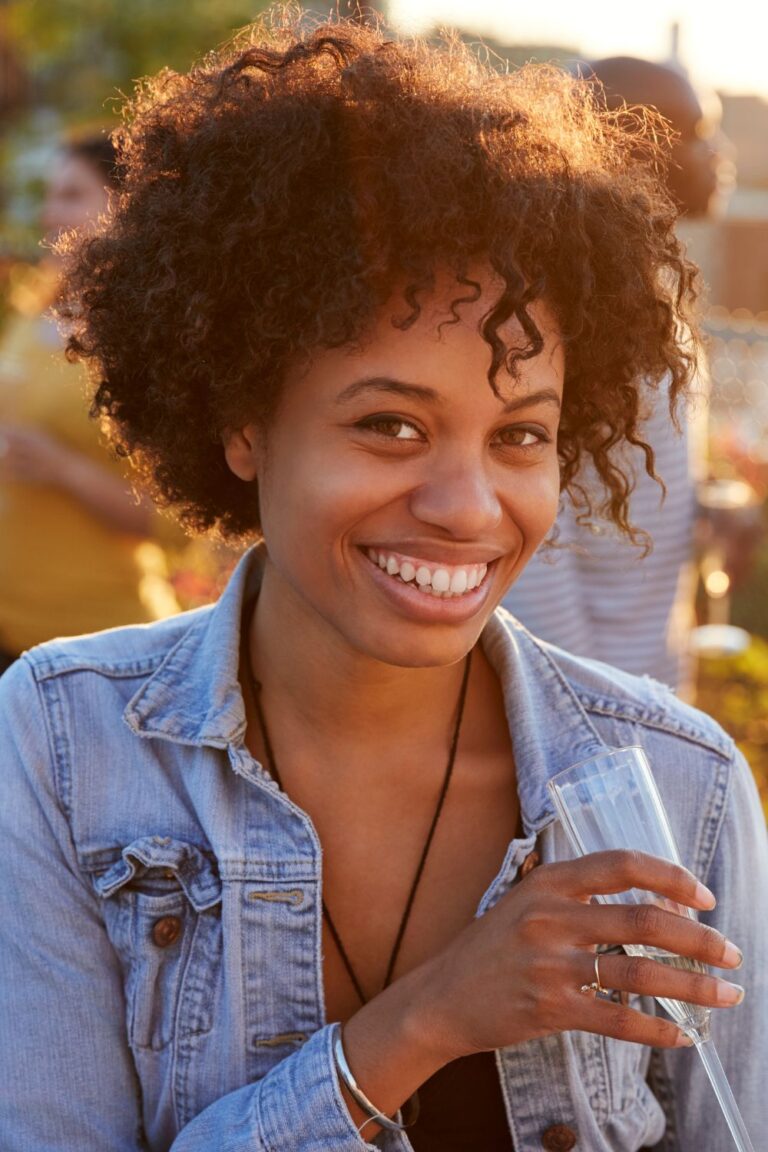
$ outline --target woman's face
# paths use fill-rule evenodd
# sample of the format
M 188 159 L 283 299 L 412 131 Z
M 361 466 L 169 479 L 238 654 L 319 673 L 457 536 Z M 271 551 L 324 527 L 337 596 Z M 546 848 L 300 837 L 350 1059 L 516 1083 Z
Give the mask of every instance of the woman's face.
M 552 525 L 558 507 L 559 475 L 556 441 L 564 372 L 563 352 L 552 316 L 542 302 L 530 309 L 546 341 L 541 355 L 520 365 L 518 379 L 499 373 L 499 400 L 488 385 L 490 350 L 477 328 L 496 297 L 488 283 L 479 302 L 461 306 L 459 323 L 448 323 L 455 283 L 428 300 L 418 321 L 404 332 L 391 325 L 397 302 L 385 309 L 363 348 L 319 351 L 308 368 L 287 379 L 283 399 L 263 439 L 252 425 L 227 444 L 229 465 L 244 479 L 258 476 L 261 519 L 269 559 L 262 594 L 288 635 L 293 624 L 306 642 L 327 640 L 378 661 L 401 666 L 443 666 L 460 659 L 473 644 L 512 580 L 519 574 Z M 508 340 L 522 341 L 522 330 L 511 322 L 502 332 Z
M 73 154 L 62 153 L 53 167 L 47 185 L 42 214 L 42 222 L 46 241 L 53 243 L 62 232 L 78 228 L 90 221 L 95 221 L 108 207 L 108 195 L 103 175 L 94 164 Z

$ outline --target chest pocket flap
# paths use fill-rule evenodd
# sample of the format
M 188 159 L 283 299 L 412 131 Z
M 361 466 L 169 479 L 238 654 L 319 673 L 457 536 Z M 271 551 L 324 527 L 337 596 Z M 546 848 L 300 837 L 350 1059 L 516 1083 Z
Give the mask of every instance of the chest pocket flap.
M 196 845 L 164 836 L 147 836 L 138 839 L 123 849 L 119 859 L 105 872 L 96 878 L 95 887 L 101 897 L 110 897 L 127 884 L 146 880 L 147 889 L 163 890 L 163 881 L 173 881 L 181 889 L 196 912 L 204 912 L 221 901 L 221 882 L 213 862 Z
M 210 1030 L 213 1017 L 214 973 L 220 957 L 221 939 L 220 905 L 223 891 L 215 860 L 194 844 L 165 836 L 145 836 L 124 847 L 111 865 L 94 879 L 95 890 L 104 901 L 105 926 L 120 960 L 124 976 L 129 1041 L 134 1049 L 161 1049 L 168 1045 L 176 1032 L 198 1033 Z M 197 992 L 204 985 L 211 990 L 203 1001 Z

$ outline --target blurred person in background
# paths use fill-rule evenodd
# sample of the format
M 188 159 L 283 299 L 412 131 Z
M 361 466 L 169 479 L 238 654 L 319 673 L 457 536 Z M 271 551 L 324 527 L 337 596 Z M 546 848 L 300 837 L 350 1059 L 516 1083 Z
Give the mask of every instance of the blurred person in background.
M 166 578 L 163 551 L 148 538 L 164 531 L 163 523 L 149 502 L 137 498 L 130 489 L 125 468 L 110 458 L 86 409 L 84 370 L 65 361 L 62 335 L 47 310 L 56 301 L 60 262 L 50 246 L 60 234 L 86 226 L 107 210 L 109 193 L 118 183 L 114 149 L 108 138 L 95 134 L 62 145 L 49 174 L 42 216 L 47 253 L 39 266 L 29 270 L 13 294 L 12 309 L 0 347 L 0 672 L 24 649 L 52 637 L 159 618 L 176 611 L 176 602 Z
M 647 554 L 608 527 L 598 529 L 580 525 L 578 509 L 566 494 L 557 523 L 556 549 L 542 548 L 504 599 L 504 605 L 538 636 L 579 655 L 595 658 L 637 674 L 647 674 L 690 696 L 691 665 L 688 652 L 697 576 L 694 560 L 694 533 L 697 514 L 696 485 L 706 472 L 706 386 L 700 371 L 696 400 L 679 433 L 672 424 L 664 388 L 655 396 L 641 433 L 654 452 L 655 470 L 667 492 L 647 474 L 643 450 L 625 445 L 624 461 L 633 486 L 630 511 L 635 525 L 649 534 L 653 546 Z M 666 118 L 674 133 L 669 143 L 665 182 L 684 219 L 701 218 L 712 211 L 725 192 L 732 165 L 723 160 L 715 103 L 707 101 L 707 110 L 687 78 L 676 69 L 637 58 L 618 57 L 599 60 L 582 71 L 600 85 L 597 97 L 612 109 L 650 107 Z M 587 488 L 595 485 L 593 475 L 586 470 L 580 480 Z

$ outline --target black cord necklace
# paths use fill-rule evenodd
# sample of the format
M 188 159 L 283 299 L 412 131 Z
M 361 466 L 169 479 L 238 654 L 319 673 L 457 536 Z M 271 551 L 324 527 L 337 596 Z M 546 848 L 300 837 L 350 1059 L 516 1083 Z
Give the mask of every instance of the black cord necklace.
M 414 902 L 447 793 L 453 771 L 465 705 L 472 655 L 471 651 L 467 656 L 456 710 L 456 714 L 444 778 L 430 826 L 400 922 L 390 957 L 382 989 L 388 987 L 392 978 Z M 251 674 L 255 709 L 260 729 L 269 772 L 280 788 L 284 791 L 269 734 L 261 700 L 261 683 Z M 368 999 L 363 990 L 326 904 L 323 899 L 323 914 L 325 922 L 354 988 L 362 1004 L 366 1003 Z

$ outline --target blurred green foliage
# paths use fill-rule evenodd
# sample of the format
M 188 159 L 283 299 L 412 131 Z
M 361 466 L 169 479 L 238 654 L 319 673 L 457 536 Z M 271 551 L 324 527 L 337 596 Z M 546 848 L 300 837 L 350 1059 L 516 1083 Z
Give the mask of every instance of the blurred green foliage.
M 0 147 L 2 233 L 0 245 L 0 258 L 33 261 L 39 257 L 37 219 L 45 178 L 58 140 L 70 130 L 110 130 L 117 125 L 121 107 L 139 79 L 167 67 L 184 72 L 207 52 L 229 40 L 235 32 L 258 17 L 268 5 L 268 0 L 0 0 L 2 38 L 26 77 L 24 103 L 3 126 Z
M 765 813 L 768 820 L 768 641 L 758 636 L 753 636 L 750 646 L 740 656 L 724 658 L 702 658 L 699 665 L 696 699 L 697 706 L 716 719 L 734 739 L 753 770 Z
M 755 551 L 753 561 L 746 578 L 738 587 L 734 594 L 731 615 L 732 623 L 762 637 L 768 639 L 768 600 L 765 593 L 768 588 L 768 503 L 763 509 L 764 530 L 765 534 L 762 541 Z
M 231 36 L 235 30 L 252 21 L 267 5 L 265 0 L 79 0 L 11 0 L 6 6 L 6 26 L 31 76 L 34 103 L 56 107 L 69 122 L 97 117 L 110 99 L 132 90 L 134 80 L 167 66 L 186 70 L 196 59 Z

